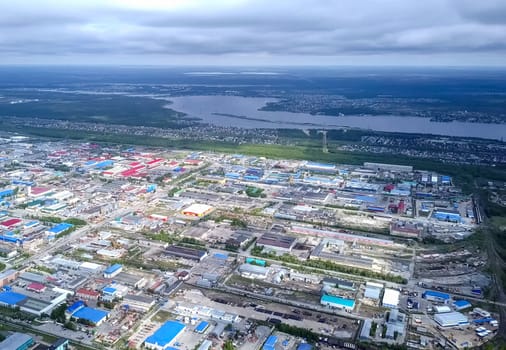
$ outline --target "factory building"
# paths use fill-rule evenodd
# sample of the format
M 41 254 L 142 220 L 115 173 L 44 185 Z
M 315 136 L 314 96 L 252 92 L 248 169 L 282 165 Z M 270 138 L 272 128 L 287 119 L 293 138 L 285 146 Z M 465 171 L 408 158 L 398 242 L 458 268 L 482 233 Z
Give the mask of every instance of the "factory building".
M 410 173 L 414 171 L 412 166 L 399 165 L 393 164 L 377 163 L 369 162 L 365 162 L 363 165 L 364 168 L 377 171 L 385 171 L 402 172 L 406 172 Z
M 191 248 L 174 245 L 171 245 L 165 249 L 165 253 L 170 256 L 188 259 L 193 260 L 200 262 L 201 261 L 207 256 L 207 252 L 204 250 L 195 249 Z
M 450 301 L 450 295 L 448 294 L 436 291 L 427 290 L 422 294 L 422 298 L 425 298 L 426 300 L 434 302 L 447 303 Z
M 24 333 L 14 332 L 2 341 L 0 343 L 0 349 L 5 350 L 26 350 L 32 347 L 34 343 L 34 339 L 30 336 Z
M 124 296 L 122 303 L 130 309 L 131 309 L 143 312 L 147 312 L 155 303 L 155 299 L 153 298 L 140 295 L 139 295 L 128 294 Z
M 202 217 L 212 212 L 214 208 L 211 206 L 203 204 L 193 204 L 188 207 L 182 211 L 182 214 L 186 216 L 195 217 Z
M 351 299 L 343 298 L 335 296 L 329 295 L 323 295 L 321 298 L 320 303 L 325 306 L 327 306 L 331 308 L 335 308 L 344 310 L 350 312 L 352 312 L 355 306 L 355 300 Z
M 165 350 L 170 347 L 170 345 L 174 343 L 184 330 L 186 325 L 176 321 L 169 320 L 161 326 L 161 327 L 145 340 L 144 345 L 147 349 L 160 350 Z
M 0 272 L 0 288 L 1 288 L 7 285 L 16 280 L 19 275 L 19 272 L 15 270 L 11 269 L 9 269 L 2 272 Z
M 110 266 L 104 271 L 104 277 L 107 278 L 112 278 L 116 276 L 123 271 L 123 266 L 120 264 L 114 264 Z
M 446 312 L 448 313 L 443 313 L 435 314 L 434 317 L 434 321 L 439 325 L 442 327 L 456 327 L 465 325 L 469 325 L 469 321 L 467 317 L 461 313 L 457 312 Z
M 400 296 L 400 292 L 397 290 L 386 288 L 385 288 L 383 297 L 382 301 L 382 305 L 385 307 L 392 308 L 397 308 L 399 303 Z
M 265 250 L 278 252 L 279 251 L 284 253 L 286 252 L 290 252 L 295 244 L 297 240 L 293 237 L 272 233 L 265 233 L 257 240 L 256 244 L 259 246 L 263 246 Z
M 263 279 L 267 277 L 267 276 L 269 269 L 265 267 L 249 264 L 246 263 L 239 266 L 238 270 L 244 277 L 253 278 Z
M 419 239 L 421 235 L 422 231 L 417 225 L 403 221 L 399 221 L 395 222 L 390 223 L 390 234 L 394 236 L 397 236 L 410 238 Z

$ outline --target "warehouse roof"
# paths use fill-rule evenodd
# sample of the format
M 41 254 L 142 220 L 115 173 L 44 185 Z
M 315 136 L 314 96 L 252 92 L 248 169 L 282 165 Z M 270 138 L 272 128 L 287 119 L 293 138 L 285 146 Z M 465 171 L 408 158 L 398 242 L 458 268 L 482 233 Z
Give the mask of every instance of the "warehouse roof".
M 400 292 L 397 290 L 386 288 L 385 288 L 383 297 L 382 302 L 383 305 L 389 307 L 395 307 L 399 304 Z
M 195 332 L 199 333 L 203 333 L 209 326 L 209 323 L 205 321 L 201 321 L 195 328 Z
M 453 302 L 453 304 L 456 308 L 461 309 L 465 308 L 470 307 L 472 306 L 470 302 L 466 300 L 457 300 Z
M 184 329 L 185 325 L 176 321 L 168 320 L 170 321 L 165 322 L 161 327 L 145 340 L 146 343 L 152 344 L 156 344 L 163 347 L 172 342 Z
M 449 300 L 451 295 L 444 293 L 436 291 L 428 290 L 423 293 L 423 297 L 425 298 L 428 296 L 434 297 L 446 300 Z
M 296 239 L 293 237 L 276 234 L 270 233 L 264 233 L 257 241 L 257 245 L 261 245 L 281 248 L 288 249 L 292 247 Z
M 110 266 L 104 271 L 104 274 L 111 274 L 118 270 L 118 269 L 122 268 L 122 265 L 120 264 L 114 264 Z
M 444 327 L 449 327 L 468 324 L 469 322 L 468 318 L 464 315 L 462 313 L 456 312 L 450 312 L 446 313 L 434 314 L 434 320 L 440 325 Z
M 4 292 L 0 293 L 0 303 L 10 305 L 15 305 L 20 302 L 26 299 L 27 297 L 25 295 L 13 292 L 5 291 L 7 292 Z
M 355 304 L 355 300 L 351 299 L 348 299 L 330 295 L 323 295 L 321 298 L 321 302 L 327 303 L 331 303 L 349 308 L 354 308 Z
M 275 349 L 275 345 L 279 337 L 272 335 L 268 337 L 264 344 L 262 348 L 264 350 L 273 350 Z
M 49 233 L 59 234 L 73 227 L 74 225 L 67 223 L 61 223 L 57 225 L 48 230 Z
M 108 316 L 108 312 L 102 310 L 90 308 L 91 307 L 83 307 L 74 313 L 72 316 L 73 317 L 90 321 L 96 324 L 98 323 Z
M 170 245 L 172 246 L 167 247 L 165 251 L 167 254 L 179 257 L 183 257 L 188 258 L 199 260 L 201 259 L 207 254 L 205 250 L 201 250 L 185 247 L 174 245 Z
M 0 343 L 0 348 L 3 349 L 19 349 L 28 342 L 33 339 L 32 337 L 26 334 L 17 332 L 15 332 L 9 336 L 2 341 Z

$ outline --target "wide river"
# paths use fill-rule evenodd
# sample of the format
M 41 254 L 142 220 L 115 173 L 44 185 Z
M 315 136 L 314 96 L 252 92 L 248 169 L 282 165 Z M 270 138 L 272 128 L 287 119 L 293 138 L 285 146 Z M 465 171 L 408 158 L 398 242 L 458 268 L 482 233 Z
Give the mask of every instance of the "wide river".
M 344 127 L 349 127 L 390 132 L 419 133 L 452 136 L 475 137 L 493 139 L 506 139 L 506 124 L 497 124 L 454 122 L 432 122 L 429 118 L 397 116 L 324 116 L 301 113 L 262 111 L 258 110 L 268 102 L 276 100 L 271 98 L 262 98 L 231 96 L 185 96 L 181 97 L 170 97 L 172 103 L 169 107 L 177 111 L 184 112 L 189 116 L 198 118 L 205 122 L 213 125 L 249 128 L 295 128 L 299 129 L 322 128 L 330 129 Z

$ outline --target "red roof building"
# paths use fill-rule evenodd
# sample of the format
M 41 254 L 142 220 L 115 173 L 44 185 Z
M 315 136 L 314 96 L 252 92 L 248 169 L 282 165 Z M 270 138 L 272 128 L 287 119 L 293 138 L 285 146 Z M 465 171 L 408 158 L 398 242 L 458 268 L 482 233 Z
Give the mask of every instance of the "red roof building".
M 81 288 L 76 291 L 76 296 L 79 298 L 89 300 L 98 300 L 100 293 L 94 290 L 87 289 L 83 288 Z
M 46 286 L 40 283 L 33 282 L 35 283 L 30 283 L 26 288 L 27 290 L 35 292 L 40 293 L 44 292 L 46 290 Z
M 1 225 L 5 227 L 10 228 L 20 225 L 22 221 L 21 219 L 13 218 L 11 219 L 9 219 L 2 222 L 0 224 Z
M 30 190 L 30 195 L 35 196 L 43 195 L 44 194 L 50 192 L 50 190 L 49 188 L 41 187 L 32 187 Z

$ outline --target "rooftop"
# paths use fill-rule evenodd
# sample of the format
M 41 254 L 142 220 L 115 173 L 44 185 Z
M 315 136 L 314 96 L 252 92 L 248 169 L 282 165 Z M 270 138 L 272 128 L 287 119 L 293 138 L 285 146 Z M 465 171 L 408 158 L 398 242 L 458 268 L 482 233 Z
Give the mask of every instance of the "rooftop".
M 90 308 L 91 307 L 83 307 L 74 313 L 72 316 L 73 317 L 90 321 L 94 323 L 98 323 L 106 317 L 108 316 L 108 312 L 102 310 Z
M 13 292 L 6 291 L 0 293 L 0 303 L 10 305 L 15 305 L 20 302 L 26 299 L 27 297 L 25 295 Z
M 265 233 L 257 240 L 257 244 L 260 245 L 283 248 L 288 249 L 293 246 L 296 240 L 294 237 L 286 236 L 277 234 L 269 233 Z
M 145 342 L 151 344 L 156 344 L 163 347 L 170 343 L 185 329 L 185 325 L 176 321 L 169 320 L 165 323 L 156 331 L 152 335 L 147 338 Z
M 321 298 L 321 302 L 330 303 L 331 303 L 339 305 L 350 308 L 354 308 L 355 304 L 355 300 L 352 299 L 348 299 L 330 295 L 323 295 Z

